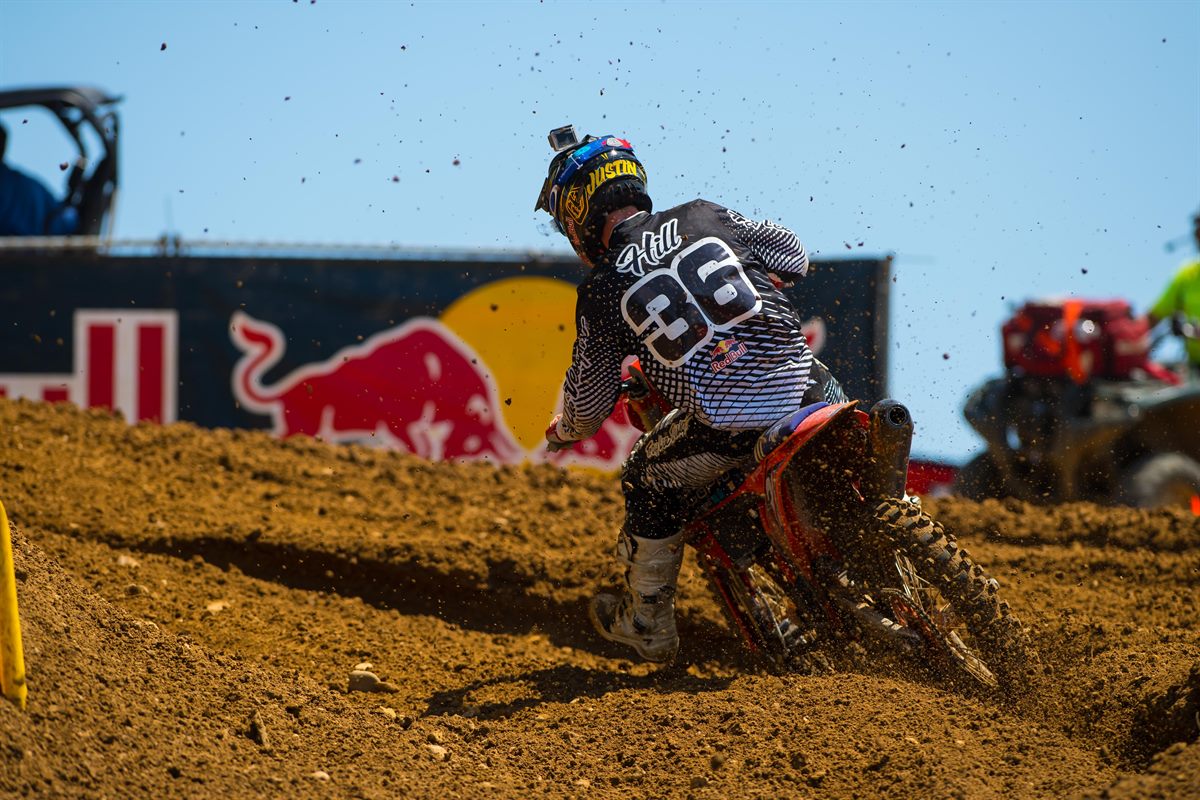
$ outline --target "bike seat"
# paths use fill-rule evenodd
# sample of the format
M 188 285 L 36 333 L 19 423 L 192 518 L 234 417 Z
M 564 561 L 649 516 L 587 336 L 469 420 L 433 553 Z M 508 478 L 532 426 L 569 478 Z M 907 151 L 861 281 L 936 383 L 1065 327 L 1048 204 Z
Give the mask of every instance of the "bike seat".
M 796 411 L 792 412 L 767 428 L 760 436 L 755 445 L 754 453 L 757 461 L 761 461 L 771 452 L 786 441 L 799 427 L 808 416 L 817 411 L 828 406 L 827 402 L 821 401 L 804 406 Z

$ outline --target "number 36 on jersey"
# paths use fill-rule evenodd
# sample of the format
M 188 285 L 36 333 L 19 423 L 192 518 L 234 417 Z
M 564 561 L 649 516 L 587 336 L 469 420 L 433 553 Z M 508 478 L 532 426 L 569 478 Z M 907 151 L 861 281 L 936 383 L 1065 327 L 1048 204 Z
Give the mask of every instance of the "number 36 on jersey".
M 740 262 L 726 243 L 717 237 L 707 237 L 696 242 L 675 256 L 668 267 L 650 273 L 631 286 L 622 298 L 621 308 L 624 318 L 656 359 L 668 367 L 679 367 L 714 338 L 715 332 L 726 332 L 761 309 L 762 299 L 748 279 Z

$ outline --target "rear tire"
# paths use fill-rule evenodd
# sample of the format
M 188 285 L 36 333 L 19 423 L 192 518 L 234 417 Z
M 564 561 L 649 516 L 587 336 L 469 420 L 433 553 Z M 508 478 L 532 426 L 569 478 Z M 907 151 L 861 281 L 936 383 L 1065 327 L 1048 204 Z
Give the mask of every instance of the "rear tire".
M 1028 633 L 998 595 L 999 584 L 958 545 L 953 537 L 914 504 L 903 500 L 889 499 L 880 503 L 873 512 L 878 529 L 887 539 L 886 546 L 906 557 L 919 577 L 932 586 L 949 605 L 971 636 L 982 660 L 996 676 L 1001 686 L 1007 688 L 1023 673 L 1028 659 Z
M 768 670 L 775 673 L 821 673 L 830 671 L 828 662 L 819 654 L 811 651 L 798 625 L 794 614 L 789 613 L 789 600 L 773 579 L 757 566 L 744 570 L 711 565 L 707 568 L 710 585 L 735 632 L 743 639 L 749 638 L 748 644 Z
M 1143 508 L 1191 506 L 1191 498 L 1200 494 L 1200 463 L 1181 453 L 1168 452 L 1149 455 L 1134 462 L 1121 475 L 1118 500 L 1125 504 Z

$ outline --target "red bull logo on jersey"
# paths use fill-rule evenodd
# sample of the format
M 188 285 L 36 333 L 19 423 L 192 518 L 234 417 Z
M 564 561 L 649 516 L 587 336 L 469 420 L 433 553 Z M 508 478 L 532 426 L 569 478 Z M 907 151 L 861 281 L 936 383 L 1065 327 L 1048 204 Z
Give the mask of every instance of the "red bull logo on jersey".
M 710 354 L 710 365 L 713 372 L 718 373 L 734 362 L 748 351 L 746 345 L 732 338 L 727 338 L 717 342 Z

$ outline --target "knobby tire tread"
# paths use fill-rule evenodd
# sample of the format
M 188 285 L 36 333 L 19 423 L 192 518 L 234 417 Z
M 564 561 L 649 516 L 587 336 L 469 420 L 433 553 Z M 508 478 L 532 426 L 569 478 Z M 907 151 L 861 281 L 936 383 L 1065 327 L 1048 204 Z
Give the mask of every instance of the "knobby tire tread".
M 996 670 L 1002 682 L 1010 681 L 1023 671 L 1028 657 L 1027 632 L 1006 603 L 998 597 L 999 584 L 957 544 L 955 538 L 917 506 L 907 501 L 890 499 L 877 504 L 873 516 L 886 533 L 891 545 L 906 555 L 923 578 L 933 584 L 963 618 L 966 625 L 983 650 L 985 661 Z

